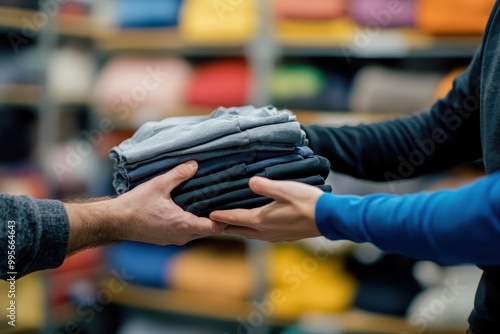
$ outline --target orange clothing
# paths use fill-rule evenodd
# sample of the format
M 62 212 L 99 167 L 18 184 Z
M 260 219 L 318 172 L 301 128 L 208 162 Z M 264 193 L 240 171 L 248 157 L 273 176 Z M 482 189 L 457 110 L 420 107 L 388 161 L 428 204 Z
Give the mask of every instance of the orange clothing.
M 481 35 L 484 31 L 490 13 L 496 0 L 419 0 L 417 3 L 417 27 L 422 31 L 429 34 L 444 35 Z

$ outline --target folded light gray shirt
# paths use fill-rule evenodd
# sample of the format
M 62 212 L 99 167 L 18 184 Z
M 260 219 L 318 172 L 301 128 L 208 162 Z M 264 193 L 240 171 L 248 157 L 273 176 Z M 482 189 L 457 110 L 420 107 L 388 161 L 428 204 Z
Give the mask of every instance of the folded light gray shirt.
M 123 166 L 138 163 L 144 163 L 161 157 L 176 156 L 249 144 L 258 140 L 268 141 L 265 136 L 269 136 L 269 142 L 275 142 L 275 137 L 281 143 L 299 143 L 305 141 L 305 135 L 295 117 L 288 112 L 280 112 L 275 108 L 270 106 L 261 108 L 255 108 L 251 106 L 243 107 L 219 108 L 208 116 L 176 117 L 167 118 L 159 122 L 149 122 L 140 127 L 136 133 L 130 139 L 126 140 L 111 150 L 110 156 Z M 269 125 L 278 126 L 275 131 L 287 132 L 285 139 L 282 135 L 272 135 L 269 131 Z

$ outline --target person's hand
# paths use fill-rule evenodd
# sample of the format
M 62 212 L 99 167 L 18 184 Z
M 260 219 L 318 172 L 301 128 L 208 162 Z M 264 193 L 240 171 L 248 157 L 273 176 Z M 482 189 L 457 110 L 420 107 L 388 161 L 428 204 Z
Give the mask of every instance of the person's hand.
M 83 203 L 64 203 L 70 223 L 70 235 L 67 253 L 71 254 L 86 248 L 104 245 L 125 240 L 136 241 L 160 245 L 165 245 L 169 244 L 182 245 L 194 239 L 222 233 L 226 225 L 211 220 L 207 218 L 201 218 L 183 210 L 173 202 L 170 194 L 173 189 L 196 174 L 197 163 L 193 161 L 180 165 L 166 173 L 138 186 L 132 190 L 116 198 L 110 199 L 100 199 Z
M 226 225 L 215 222 L 207 218 L 201 218 L 183 210 L 174 203 L 170 195 L 172 190 L 195 175 L 197 168 L 197 164 L 194 160 L 177 167 L 166 173 L 138 186 L 131 191 L 117 198 L 115 204 L 118 210 L 124 210 L 129 218 L 125 225 L 123 239 L 162 245 L 171 244 L 181 245 L 198 238 L 221 233 Z
M 237 235 L 251 239 L 256 239 L 273 242 L 288 241 L 294 241 L 306 238 L 320 236 L 315 221 L 315 209 L 317 201 L 323 193 L 320 189 L 302 183 L 287 181 L 274 181 L 254 176 L 249 183 L 250 187 L 255 193 L 274 198 L 275 202 L 262 207 L 249 210 L 239 209 L 223 211 L 215 211 L 210 214 L 211 220 L 229 224 L 225 229 L 225 233 Z

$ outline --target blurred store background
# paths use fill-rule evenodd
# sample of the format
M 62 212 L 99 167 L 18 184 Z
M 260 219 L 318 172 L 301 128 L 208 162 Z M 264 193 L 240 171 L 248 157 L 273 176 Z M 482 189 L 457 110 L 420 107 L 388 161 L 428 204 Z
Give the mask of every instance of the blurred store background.
M 434 101 L 446 95 L 455 76 L 467 65 L 479 44 L 493 0 L 103 0 L 0 0 L 0 193 L 27 194 L 37 198 L 71 199 L 113 195 L 109 149 L 129 136 L 144 122 L 179 115 L 207 114 L 216 106 L 259 105 L 271 104 L 294 111 L 302 123 L 337 124 L 367 122 L 426 110 Z M 371 246 L 315 239 L 291 244 L 267 244 L 226 237 L 220 237 L 194 242 L 183 247 L 160 247 L 128 242 L 103 249 L 89 250 L 69 258 L 61 268 L 28 276 L 18 281 L 18 315 L 16 328 L 8 327 L 5 315 L 0 318 L 0 333 L 178 333 L 286 333 L 432 333 L 447 334 L 464 333 L 480 273 L 475 267 L 448 267 L 383 253 Z M 336 193 L 408 192 L 455 187 L 484 174 L 480 163 L 441 174 L 393 185 L 362 182 L 340 175 L 332 175 L 329 180 Z M 6 309 L 6 284 L 1 282 L 0 310 Z M 443 290 L 451 298 L 442 299 Z

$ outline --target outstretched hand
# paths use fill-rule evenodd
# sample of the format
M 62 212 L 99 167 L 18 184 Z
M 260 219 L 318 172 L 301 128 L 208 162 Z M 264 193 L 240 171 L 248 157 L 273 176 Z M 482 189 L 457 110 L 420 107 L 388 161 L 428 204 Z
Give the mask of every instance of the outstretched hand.
M 116 198 L 95 200 L 84 203 L 65 203 L 70 225 L 70 235 L 67 253 L 71 254 L 86 248 L 100 246 L 125 240 L 136 241 L 160 245 L 165 245 L 169 244 L 182 245 L 194 239 L 221 233 L 226 225 L 211 220 L 207 218 L 201 218 L 185 211 L 175 204 L 170 195 L 172 190 L 195 175 L 197 168 L 197 163 L 193 161 L 178 166 L 170 171 L 138 186 L 132 190 Z
M 229 224 L 225 229 L 225 233 L 237 235 L 251 239 L 256 239 L 273 242 L 288 241 L 294 241 L 305 238 L 321 236 L 315 222 L 315 209 L 317 201 L 323 193 L 320 189 L 301 183 L 289 181 L 275 181 L 259 177 L 253 177 L 248 184 L 255 193 L 275 199 L 276 201 L 262 207 L 248 210 L 240 209 L 221 211 L 215 211 L 210 214 L 211 220 Z
M 131 217 L 128 226 L 128 234 L 126 239 L 163 245 L 170 244 L 182 245 L 194 239 L 221 233 L 226 225 L 212 221 L 207 218 L 202 218 L 185 211 L 175 204 L 170 194 L 175 188 L 195 175 L 198 166 L 195 160 L 178 166 L 170 171 L 147 182 L 135 188 L 131 191 L 117 198 L 119 207 L 123 210 L 128 210 Z

